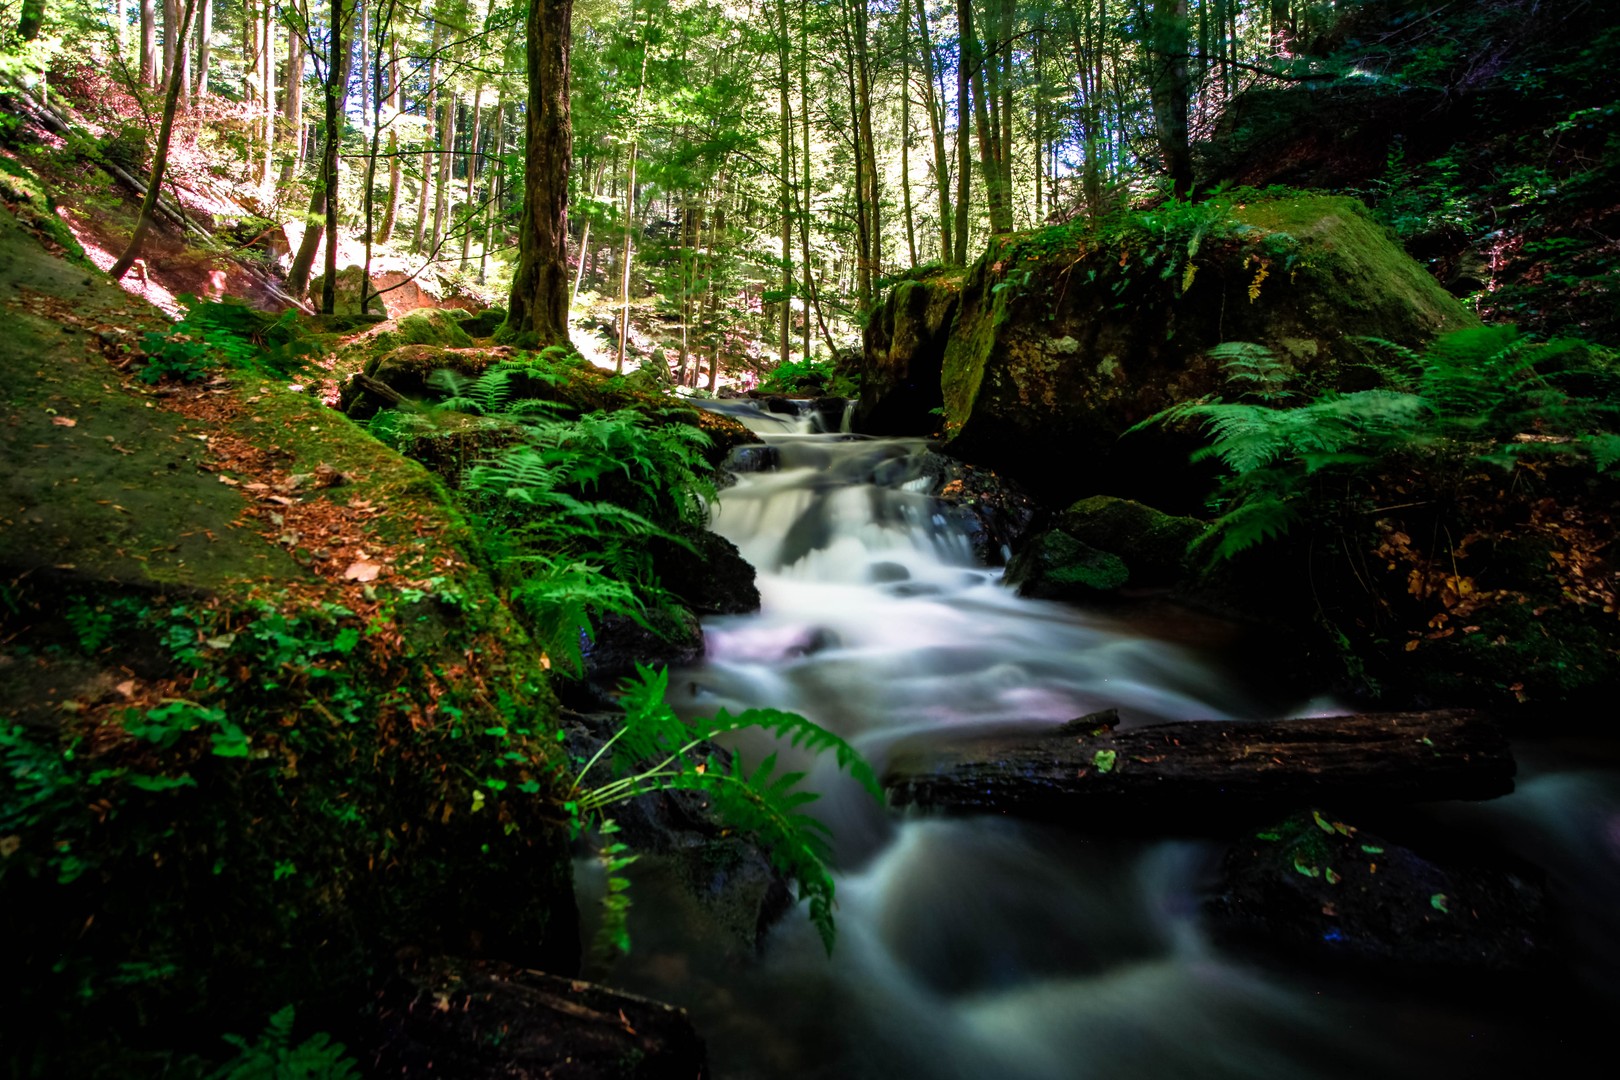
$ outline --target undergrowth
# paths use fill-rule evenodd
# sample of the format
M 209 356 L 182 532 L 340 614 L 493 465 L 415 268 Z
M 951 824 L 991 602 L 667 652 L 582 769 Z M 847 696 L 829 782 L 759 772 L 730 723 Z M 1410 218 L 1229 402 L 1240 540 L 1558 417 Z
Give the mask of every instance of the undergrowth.
M 185 293 L 178 298 L 187 309 L 184 318 L 163 332 L 148 332 L 141 343 L 146 361 L 135 377 L 151 385 L 170 377 L 185 382 L 199 381 L 223 369 L 252 371 L 275 377 L 285 377 L 303 368 L 321 350 L 298 331 L 296 309 L 277 317 L 265 315 L 236 300 L 204 301 Z

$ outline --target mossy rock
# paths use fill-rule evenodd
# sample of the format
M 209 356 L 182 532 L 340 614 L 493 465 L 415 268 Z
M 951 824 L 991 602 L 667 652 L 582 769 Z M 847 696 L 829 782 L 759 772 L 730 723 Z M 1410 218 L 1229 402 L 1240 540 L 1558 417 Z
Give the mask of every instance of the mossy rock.
M 1186 455 L 1201 442 L 1197 432 L 1124 433 L 1161 409 L 1225 389 L 1224 369 L 1210 349 L 1236 340 L 1264 345 L 1293 368 L 1300 391 L 1370 386 L 1370 364 L 1382 359 L 1371 337 L 1418 347 L 1438 333 L 1478 324 L 1476 319 L 1419 267 L 1351 198 L 1296 195 L 1243 203 L 1175 204 L 1093 229 L 1074 224 L 997 240 L 968 273 L 944 355 L 941 379 L 949 453 L 1005 472 L 1051 502 L 1065 504 L 1090 489 L 1170 506 L 1196 506 L 1205 494 L 1203 482 L 1188 478 Z M 1086 469 L 1053 469 L 1051 461 L 1086 461 Z
M 19 223 L 58 250 L 71 262 L 86 269 L 94 269 L 82 247 L 67 225 L 56 213 L 56 202 L 44 181 L 13 159 L 0 155 L 0 202 L 10 206 Z
M 865 433 L 913 435 L 929 433 L 939 426 L 938 410 L 942 407 L 941 376 L 946 343 L 961 297 L 962 271 L 939 269 L 897 284 L 872 313 L 863 335 L 863 348 L 857 359 L 855 374 L 862 391 L 851 422 L 855 430 Z
M 1023 596 L 1060 600 L 1085 600 L 1109 593 L 1125 585 L 1131 576 L 1127 564 L 1116 555 L 1096 549 L 1059 530 L 1050 530 L 1038 535 L 1008 562 L 1005 580 Z
M 506 309 L 499 307 L 491 307 L 470 315 L 461 321 L 461 329 L 473 338 L 488 338 L 493 336 L 506 319 Z
M 423 308 L 408 313 L 394 322 L 391 328 L 386 324 L 370 340 L 370 346 L 376 353 L 386 353 L 406 345 L 430 345 L 451 348 L 470 348 L 475 344 L 456 319 L 440 309 Z
M 1138 502 L 1107 496 L 1096 496 L 1071 504 L 1057 519 L 1058 529 L 1092 547 L 1120 556 L 1129 568 L 1133 585 L 1172 584 L 1187 572 L 1187 547 L 1205 532 L 1206 526 L 1193 518 L 1170 515 Z
M 362 284 L 365 280 L 363 268 L 357 265 L 351 265 L 337 272 L 334 294 L 334 316 L 350 316 L 362 314 L 360 302 L 361 298 Z M 386 310 L 383 300 L 378 297 L 378 285 L 373 281 L 369 283 L 367 310 L 366 314 L 382 314 L 386 319 Z M 315 276 L 309 286 L 308 295 L 318 307 L 324 294 L 325 274 Z

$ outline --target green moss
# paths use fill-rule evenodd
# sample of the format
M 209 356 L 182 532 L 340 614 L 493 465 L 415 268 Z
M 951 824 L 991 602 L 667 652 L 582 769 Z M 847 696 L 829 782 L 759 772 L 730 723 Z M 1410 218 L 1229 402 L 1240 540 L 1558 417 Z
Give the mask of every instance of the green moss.
M 381 354 L 406 345 L 425 345 L 455 348 L 471 348 L 474 342 L 461 327 L 458 321 L 441 310 L 423 308 L 408 313 L 395 322 L 394 329 L 382 329 L 369 339 L 374 352 Z
M 14 159 L 0 156 L 0 200 L 16 205 L 15 213 L 23 224 L 59 248 L 70 262 L 87 269 L 95 269 L 66 223 L 55 213 L 56 205 L 48 187 L 41 179 Z
M 1132 579 L 1139 584 L 1173 581 L 1184 573 L 1187 547 L 1206 531 L 1203 523 L 1191 518 L 1170 515 L 1134 501 L 1104 496 L 1096 496 L 1072 504 L 1058 519 L 1058 528 L 1084 543 L 1119 556 L 1131 570 Z

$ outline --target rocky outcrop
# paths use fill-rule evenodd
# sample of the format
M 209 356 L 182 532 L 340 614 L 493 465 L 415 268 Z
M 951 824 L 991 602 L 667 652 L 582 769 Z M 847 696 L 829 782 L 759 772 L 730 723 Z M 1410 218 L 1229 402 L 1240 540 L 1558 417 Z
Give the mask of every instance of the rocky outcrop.
M 1539 872 L 1526 867 L 1477 865 L 1429 857 L 1319 811 L 1307 811 L 1252 832 L 1227 849 L 1220 886 L 1205 903 L 1205 915 L 1219 936 L 1272 950 L 1390 970 L 1399 975 L 1521 973 L 1546 957 L 1545 892 Z
M 949 453 L 1002 470 L 1053 503 L 1100 491 L 1163 505 L 1193 506 L 1205 485 L 1180 483 L 1196 433 L 1124 433 L 1160 409 L 1223 389 L 1225 371 L 1209 350 L 1227 341 L 1262 344 L 1292 367 L 1303 390 L 1367 385 L 1366 363 L 1378 356 L 1369 336 L 1412 345 L 1475 320 L 1349 198 L 1300 196 L 1242 204 L 1167 208 L 1159 219 L 1145 212 L 1109 232 L 1074 224 L 997 241 L 968 273 L 944 354 L 941 378 Z
M 859 366 L 861 393 L 852 421 L 855 431 L 871 434 L 920 435 L 939 429 L 938 410 L 942 407 L 941 378 L 946 343 L 961 297 L 961 271 L 937 270 L 915 280 L 900 281 L 872 313 L 865 331 Z
M 1073 601 L 1088 599 L 1123 587 L 1130 578 L 1128 567 L 1117 555 L 1090 546 L 1061 530 L 1054 529 L 1039 534 L 1009 561 L 1005 578 L 1006 583 L 1015 587 L 1020 595 L 1036 598 Z

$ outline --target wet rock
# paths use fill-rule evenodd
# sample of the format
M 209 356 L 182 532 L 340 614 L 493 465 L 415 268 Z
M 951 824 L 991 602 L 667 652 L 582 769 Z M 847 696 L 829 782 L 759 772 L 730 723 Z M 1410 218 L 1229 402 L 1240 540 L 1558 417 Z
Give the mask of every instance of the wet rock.
M 947 339 L 961 296 L 961 271 L 939 270 L 916 280 L 899 282 L 872 313 L 863 336 L 863 348 L 859 363 L 861 394 L 851 422 L 856 431 L 873 434 L 922 435 L 939 429 L 938 410 L 942 407 L 941 376 Z
M 693 528 L 681 530 L 680 536 L 690 547 L 661 538 L 652 541 L 650 547 L 655 571 L 664 587 L 678 596 L 699 615 L 744 614 L 758 611 L 761 602 L 754 567 L 745 560 L 732 542 L 714 532 Z
M 583 643 L 584 676 L 589 682 L 610 687 L 620 678 L 633 673 L 638 662 L 652 666 L 689 666 L 701 660 L 705 651 L 703 634 L 696 616 L 684 609 L 659 608 L 648 612 L 650 629 L 623 615 L 608 614 L 596 619 L 594 639 Z
M 496 963 L 436 958 L 409 960 L 379 994 L 375 1006 L 374 1052 L 367 1075 L 503 1080 L 661 1080 L 668 1077 L 699 1078 L 708 1076 L 706 1047 L 684 1010 L 593 984 Z
M 831 433 L 841 432 L 844 417 L 849 407 L 849 400 L 844 397 L 817 397 L 810 403 L 809 410 L 815 418 L 820 431 Z
M 1545 891 L 1539 870 L 1471 865 L 1424 855 L 1354 827 L 1321 810 L 1294 814 L 1278 824 L 1256 830 L 1227 849 L 1219 891 L 1205 902 L 1205 912 L 1213 928 L 1221 935 L 1274 949 L 1387 968 L 1400 975 L 1441 972 L 1516 973 L 1533 967 L 1545 955 Z
M 768 929 L 794 904 L 790 889 L 763 851 L 714 814 L 705 795 L 689 791 L 653 791 L 614 805 L 610 814 L 618 828 L 617 837 L 648 863 L 656 861 L 675 879 L 681 891 L 695 901 L 703 920 L 719 931 L 726 945 L 748 955 L 757 952 Z M 575 761 L 589 761 L 618 730 L 624 715 L 615 711 L 568 714 L 564 726 L 567 753 Z M 706 743 L 695 752 L 700 759 L 712 756 L 729 767 L 729 751 Z M 612 775 L 606 762 L 591 774 L 603 783 Z
M 772 471 L 780 467 L 780 452 L 777 447 L 764 444 L 755 444 L 735 447 L 724 461 L 724 468 L 731 473 L 748 473 Z
M 985 565 L 1001 565 L 1008 554 L 1022 545 L 1036 516 L 1036 504 L 1022 488 L 994 471 L 976 467 L 942 453 L 927 451 L 919 457 L 916 468 L 930 481 L 929 493 L 965 526 L 975 557 Z
M 909 569 L 898 563 L 885 561 L 871 564 L 868 568 L 867 573 L 868 580 L 874 583 L 904 582 L 910 579 L 911 575 Z
M 1060 600 L 1085 600 L 1115 590 L 1126 584 L 1130 577 L 1126 563 L 1116 555 L 1087 545 L 1062 530 L 1049 530 L 1038 535 L 1009 561 L 1005 579 L 1021 596 Z
M 1057 527 L 1065 534 L 1096 549 L 1118 556 L 1129 569 L 1131 584 L 1136 585 L 1171 584 L 1186 573 L 1187 546 L 1205 532 L 1206 526 L 1195 519 L 1167 514 L 1140 503 L 1106 496 L 1096 496 L 1072 504 L 1057 519 Z

